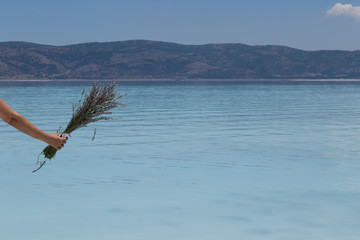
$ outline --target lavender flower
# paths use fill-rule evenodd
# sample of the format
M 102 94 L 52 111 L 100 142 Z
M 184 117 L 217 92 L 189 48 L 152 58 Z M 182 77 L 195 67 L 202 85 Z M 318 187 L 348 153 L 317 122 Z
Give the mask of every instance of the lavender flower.
M 109 115 L 113 113 L 108 111 L 117 107 L 121 107 L 126 108 L 125 104 L 116 101 L 126 95 L 121 95 L 116 91 L 117 83 L 115 82 L 98 83 L 94 82 L 93 87 L 88 94 L 85 94 L 85 89 L 83 89 L 81 97 L 77 104 L 73 104 L 73 112 L 72 117 L 65 130 L 59 129 L 58 133 L 61 136 L 71 136 L 70 134 L 74 131 L 91 123 L 94 123 L 101 120 L 114 120 L 114 118 L 105 116 L 103 115 Z M 36 170 L 32 171 L 34 172 L 38 171 L 45 164 L 47 159 L 51 160 L 56 154 L 58 150 L 53 147 L 49 145 L 39 154 L 38 160 L 41 155 L 43 155 L 45 159 Z M 94 140 L 96 132 L 96 127 L 94 133 L 92 140 Z

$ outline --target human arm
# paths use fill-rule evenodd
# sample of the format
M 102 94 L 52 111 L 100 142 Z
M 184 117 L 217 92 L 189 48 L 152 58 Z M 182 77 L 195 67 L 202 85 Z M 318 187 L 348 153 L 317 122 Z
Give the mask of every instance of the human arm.
M 32 137 L 42 141 L 52 146 L 58 150 L 60 150 L 66 143 L 67 138 L 59 137 L 57 133 L 53 133 L 49 134 L 39 129 L 35 126 L 23 116 L 12 109 L 0 98 L 0 118 L 5 122 L 22 132 Z

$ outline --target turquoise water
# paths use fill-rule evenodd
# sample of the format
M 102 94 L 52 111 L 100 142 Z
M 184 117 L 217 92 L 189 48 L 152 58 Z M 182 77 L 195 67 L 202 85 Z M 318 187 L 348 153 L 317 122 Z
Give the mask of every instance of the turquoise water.
M 117 110 L 113 113 L 121 120 L 96 124 L 97 136 L 92 143 L 93 125 L 75 132 L 64 149 L 59 152 L 56 158 L 34 175 L 31 171 L 36 168 L 36 158 L 46 144 L 19 133 L 4 123 L 0 123 L 1 144 L 0 149 L 0 239 L 54 240 L 137 239 L 235 240 L 242 239 L 250 240 L 359 239 L 360 229 L 360 83 L 312 82 L 281 83 L 277 82 L 241 82 L 224 84 L 144 83 L 120 85 L 120 90 L 129 95 L 122 101 L 128 105 L 126 110 Z M 89 88 L 92 83 L 70 82 L 56 82 L 8 83 L 0 82 L 0 98 L 44 131 L 55 132 L 60 125 L 65 126 L 70 118 L 73 104 L 80 96 L 83 87 Z

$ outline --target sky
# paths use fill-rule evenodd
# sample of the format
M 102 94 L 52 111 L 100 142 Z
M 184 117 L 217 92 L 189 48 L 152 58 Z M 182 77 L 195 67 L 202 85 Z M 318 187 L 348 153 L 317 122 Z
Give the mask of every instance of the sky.
M 305 50 L 360 50 L 360 0 L 355 1 L 347 0 L 255 0 L 60 0 L 0 0 L 0 41 L 25 41 L 58 46 L 88 42 L 103 42 L 141 39 L 172 42 L 185 44 L 230 43 L 241 43 L 251 45 L 266 45 L 271 44 L 282 45 Z

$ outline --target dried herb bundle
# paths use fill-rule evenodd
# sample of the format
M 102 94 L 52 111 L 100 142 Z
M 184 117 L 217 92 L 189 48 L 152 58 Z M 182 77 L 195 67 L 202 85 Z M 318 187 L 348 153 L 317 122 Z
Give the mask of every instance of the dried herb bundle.
M 78 102 L 78 103 L 73 105 L 73 112 L 72 117 L 65 130 L 59 129 L 58 134 L 63 137 L 68 136 L 74 131 L 89 124 L 102 120 L 114 120 L 114 118 L 103 115 L 108 115 L 112 113 L 108 111 L 119 106 L 125 108 L 125 104 L 116 101 L 126 95 L 121 95 L 116 91 L 117 83 L 115 82 L 98 83 L 94 82 L 93 87 L 88 94 L 85 94 L 85 89 L 83 89 L 82 96 Z M 36 170 L 32 171 L 34 172 L 38 171 L 46 162 L 47 158 L 50 160 L 56 156 L 57 149 L 49 145 L 40 153 L 39 158 L 42 154 L 45 159 Z M 95 127 L 94 135 L 92 139 L 93 141 L 97 130 Z

